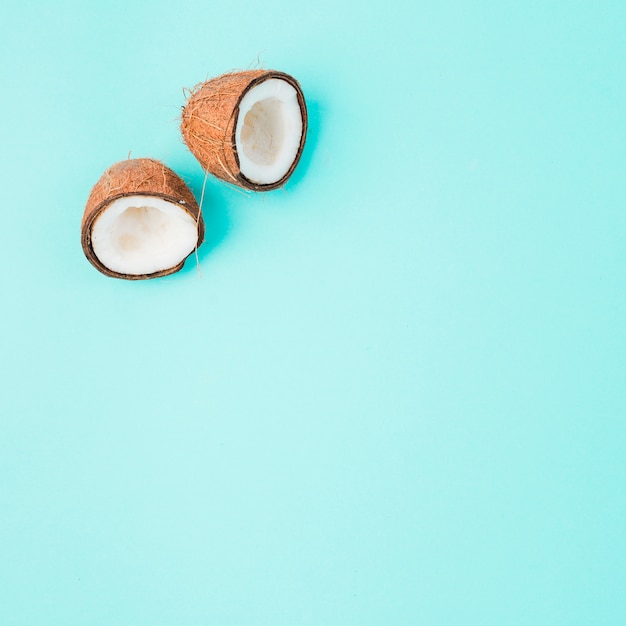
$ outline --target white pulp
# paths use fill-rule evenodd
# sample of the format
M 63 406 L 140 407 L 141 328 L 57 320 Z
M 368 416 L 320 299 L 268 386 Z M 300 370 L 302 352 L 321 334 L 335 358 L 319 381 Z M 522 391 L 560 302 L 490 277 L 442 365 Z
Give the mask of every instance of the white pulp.
M 155 196 L 136 195 L 119 198 L 106 207 L 96 219 L 92 228 L 91 239 L 94 252 L 103 265 L 115 272 L 130 275 L 150 274 L 175 267 L 193 251 L 197 243 L 197 224 L 193 217 L 178 204 Z
M 288 172 L 298 153 L 303 127 L 302 118 L 296 90 L 292 85 L 282 79 L 272 78 L 257 85 L 247 92 L 240 104 L 235 138 L 241 171 L 243 175 L 251 181 L 260 184 L 269 184 L 277 182 Z

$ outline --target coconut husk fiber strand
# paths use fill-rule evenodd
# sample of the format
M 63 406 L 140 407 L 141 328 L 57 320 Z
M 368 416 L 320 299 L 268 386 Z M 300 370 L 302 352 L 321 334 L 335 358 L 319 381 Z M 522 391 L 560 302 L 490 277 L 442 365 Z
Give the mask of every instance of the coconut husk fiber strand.
M 282 186 L 292 174 L 299 160 L 303 150 L 307 131 L 307 111 L 303 92 L 298 82 L 291 75 L 272 70 L 249 70 L 229 73 L 217 77 L 198 85 L 192 90 L 182 113 L 181 131 L 186 144 L 205 170 L 222 180 L 255 191 L 266 191 Z M 241 100 L 250 89 L 269 79 L 280 79 L 293 86 L 296 91 L 302 120 L 302 132 L 297 153 L 288 171 L 277 181 L 267 184 L 259 184 L 249 179 L 241 172 L 235 137 Z
M 91 239 L 92 229 L 97 219 L 111 203 L 118 199 L 130 196 L 152 196 L 163 199 L 177 205 L 192 217 L 197 227 L 197 239 L 196 250 L 204 238 L 204 224 L 199 207 L 192 193 L 182 179 L 173 171 L 157 160 L 146 158 L 137 158 L 119 162 L 107 169 L 92 189 L 86 204 L 81 225 L 81 241 L 85 256 L 99 271 L 108 276 L 133 280 L 152 278 L 163 276 L 179 271 L 184 265 L 185 259 L 173 267 L 149 274 L 125 274 L 112 270 L 103 264 L 94 252 Z

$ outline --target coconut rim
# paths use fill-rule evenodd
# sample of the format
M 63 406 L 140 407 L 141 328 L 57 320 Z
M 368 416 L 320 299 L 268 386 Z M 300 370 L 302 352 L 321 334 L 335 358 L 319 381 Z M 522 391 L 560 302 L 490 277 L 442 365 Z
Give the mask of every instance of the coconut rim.
M 239 171 L 236 177 L 240 180 L 245 187 L 255 191 L 269 191 L 280 187 L 289 179 L 299 162 L 304 149 L 308 127 L 308 115 L 303 92 L 297 80 L 293 77 L 283 72 L 270 70 L 251 80 L 239 95 L 233 113 L 233 122 L 231 138 L 232 151 Z M 236 141 L 236 134 L 241 102 L 246 94 L 255 86 L 273 78 L 283 80 L 292 86 L 296 92 L 302 120 L 302 130 L 297 153 L 286 173 L 276 182 L 264 184 L 259 184 L 246 177 L 241 171 Z
M 120 193 L 107 197 L 96 206 L 82 223 L 81 243 L 85 255 L 96 268 L 104 274 L 111 277 L 132 280 L 138 280 L 161 277 L 172 274 L 180 270 L 189 256 L 198 249 L 204 238 L 204 223 L 199 208 L 196 216 L 190 209 L 187 202 L 170 194 L 143 191 L 143 192 Z M 158 197 L 178 206 L 190 215 L 196 223 L 198 236 L 196 244 L 191 252 L 182 259 L 180 263 L 175 266 L 149 274 L 126 274 L 114 271 L 103 264 L 93 249 L 91 239 L 92 227 L 95 221 L 106 209 L 112 203 L 121 198 L 134 196 Z

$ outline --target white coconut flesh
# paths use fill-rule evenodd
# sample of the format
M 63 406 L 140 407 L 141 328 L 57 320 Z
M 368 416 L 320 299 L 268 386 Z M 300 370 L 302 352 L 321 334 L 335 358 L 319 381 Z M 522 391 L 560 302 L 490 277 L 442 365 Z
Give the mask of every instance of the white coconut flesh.
M 240 102 L 235 138 L 241 173 L 249 180 L 258 184 L 271 184 L 277 182 L 286 175 L 298 154 L 303 128 L 302 116 L 296 90 L 292 85 L 281 79 L 273 78 L 262 82 L 248 91 Z
M 198 231 L 195 219 L 178 204 L 155 196 L 134 195 L 120 198 L 114 201 L 103 210 L 93 225 L 91 235 L 92 248 L 100 261 L 109 269 L 122 274 L 133 275 L 150 274 L 175 267 L 189 255 L 197 245 Z

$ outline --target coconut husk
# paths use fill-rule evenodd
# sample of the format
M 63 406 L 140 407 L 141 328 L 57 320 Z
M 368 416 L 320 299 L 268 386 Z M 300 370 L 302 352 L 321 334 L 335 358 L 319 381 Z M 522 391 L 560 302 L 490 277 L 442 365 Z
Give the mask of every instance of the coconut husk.
M 87 258 L 99 271 L 108 276 L 132 280 L 154 278 L 175 273 L 183 267 L 185 259 L 174 267 L 150 274 L 138 275 L 123 274 L 113 271 L 101 263 L 93 249 L 91 239 L 92 228 L 99 215 L 114 201 L 120 198 L 134 195 L 155 196 L 177 204 L 194 218 L 197 224 L 198 236 L 196 248 L 201 244 L 204 238 L 204 224 L 200 210 L 194 196 L 182 179 L 173 171 L 157 160 L 145 158 L 120 161 L 107 169 L 92 189 L 86 204 L 81 225 L 81 238 L 83 250 Z
M 308 117 L 304 96 L 299 84 L 291 75 L 271 70 L 250 70 L 228 73 L 198 85 L 192 90 L 182 113 L 181 131 L 186 144 L 205 170 L 225 181 L 255 191 L 267 191 L 282 186 L 292 174 L 300 158 L 305 144 Z M 302 120 L 302 135 L 297 154 L 288 172 L 279 180 L 270 184 L 258 184 L 248 179 L 241 173 L 235 139 L 240 103 L 242 99 L 249 90 L 260 83 L 271 78 L 276 78 L 286 81 L 296 89 Z

